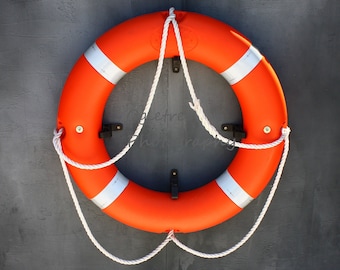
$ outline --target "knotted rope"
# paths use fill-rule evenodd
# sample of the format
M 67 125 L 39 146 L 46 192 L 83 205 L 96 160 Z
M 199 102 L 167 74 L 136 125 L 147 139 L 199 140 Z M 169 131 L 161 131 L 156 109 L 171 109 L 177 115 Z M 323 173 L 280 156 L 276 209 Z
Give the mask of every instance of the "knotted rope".
M 289 127 L 283 128 L 280 138 L 273 142 L 265 144 L 248 144 L 232 141 L 219 134 L 215 127 L 212 126 L 205 114 L 195 93 L 193 85 L 189 74 L 179 29 L 173 7 L 169 9 L 169 15 L 164 23 L 160 50 L 157 67 L 156 71 L 147 102 L 138 125 L 134 133 L 126 146 L 114 157 L 104 163 L 96 164 L 84 164 L 76 162 L 71 159 L 63 153 L 61 142 L 60 138 L 63 132 L 63 128 L 54 131 L 53 144 L 55 149 L 59 156 L 66 182 L 78 215 L 85 230 L 89 238 L 98 249 L 101 252 L 110 259 L 118 263 L 126 265 L 134 265 L 142 263 L 150 259 L 156 255 L 171 241 L 184 250 L 194 255 L 204 258 L 217 258 L 225 256 L 235 251 L 243 245 L 254 233 L 263 219 L 269 207 L 281 178 L 282 172 L 288 155 L 289 147 L 289 135 L 290 131 Z M 162 70 L 169 27 L 171 22 L 173 25 L 184 75 L 187 83 L 192 100 L 188 105 L 194 110 L 205 129 L 215 138 L 231 146 L 236 147 L 250 149 L 265 149 L 277 146 L 284 141 L 284 149 L 273 184 L 265 204 L 253 226 L 245 236 L 236 244 L 227 250 L 219 253 L 214 253 L 210 254 L 197 251 L 185 245 L 177 239 L 173 231 L 169 232 L 163 242 L 147 255 L 138 259 L 132 260 L 127 260 L 116 257 L 99 244 L 90 229 L 82 211 L 66 166 L 66 162 L 75 167 L 82 169 L 91 170 L 103 168 L 112 165 L 125 155 L 133 145 L 140 133 L 150 110 Z

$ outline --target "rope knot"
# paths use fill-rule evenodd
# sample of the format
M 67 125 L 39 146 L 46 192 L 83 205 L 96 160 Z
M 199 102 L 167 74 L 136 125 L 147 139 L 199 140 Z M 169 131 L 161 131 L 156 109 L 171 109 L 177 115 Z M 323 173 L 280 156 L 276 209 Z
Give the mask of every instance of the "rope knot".
M 54 134 L 55 139 L 56 138 L 60 138 L 63 133 L 64 129 L 62 128 L 58 129 L 60 130 L 54 129 L 54 133 L 53 131 Z
M 173 7 L 172 6 L 169 10 L 169 14 L 168 19 L 173 20 L 175 20 L 176 16 L 174 12 L 175 8 Z
M 174 230 L 172 230 L 168 232 L 167 238 L 170 242 L 171 241 L 175 238 L 175 234 Z
M 284 128 L 282 128 L 282 133 L 284 136 L 284 138 L 287 138 L 289 135 L 291 131 L 291 130 L 288 126 Z

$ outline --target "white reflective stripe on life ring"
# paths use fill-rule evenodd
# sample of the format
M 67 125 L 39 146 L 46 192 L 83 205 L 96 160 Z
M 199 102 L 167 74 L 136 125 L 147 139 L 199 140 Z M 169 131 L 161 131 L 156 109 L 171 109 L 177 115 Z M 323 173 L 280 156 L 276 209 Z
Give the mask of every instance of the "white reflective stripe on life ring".
M 241 208 L 243 208 L 250 203 L 253 199 L 235 180 L 230 174 L 227 170 L 217 178 L 216 181 L 218 185 L 222 190 L 235 204 Z
M 128 185 L 129 181 L 125 176 L 118 171 L 117 172 L 110 182 L 107 185 L 104 189 L 93 198 L 91 199 L 93 203 L 95 203 L 100 209 L 104 209 L 114 202 L 125 189 Z
M 255 47 L 251 46 L 249 48 L 243 56 L 236 62 L 230 67 L 226 70 L 224 72 L 220 73 L 228 82 L 231 85 L 235 84 L 240 81 L 252 71 L 257 65 L 261 60 L 263 56 L 261 54 Z
M 112 83 L 113 84 L 117 84 L 117 83 L 126 73 L 113 63 L 101 50 L 97 45 L 95 42 L 84 54 L 85 57 L 92 67 L 108 81 Z

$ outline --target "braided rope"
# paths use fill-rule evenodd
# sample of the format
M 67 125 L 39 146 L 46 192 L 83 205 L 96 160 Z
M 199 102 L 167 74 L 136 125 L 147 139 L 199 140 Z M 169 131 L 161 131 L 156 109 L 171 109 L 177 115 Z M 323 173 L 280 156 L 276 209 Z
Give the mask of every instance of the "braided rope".
M 53 144 L 55 149 L 59 156 L 66 182 L 78 215 L 85 230 L 90 240 L 97 248 L 101 252 L 110 259 L 118 263 L 126 265 L 134 265 L 142 263 L 150 259 L 156 255 L 171 241 L 184 250 L 194 255 L 204 258 L 218 258 L 226 256 L 240 248 L 253 235 L 263 219 L 269 207 L 279 183 L 288 154 L 289 148 L 289 135 L 290 131 L 289 127 L 282 128 L 282 133 L 279 139 L 273 142 L 265 144 L 246 144 L 232 141 L 219 134 L 215 127 L 213 127 L 204 113 L 199 100 L 196 96 L 190 77 L 185 57 L 179 29 L 174 12 L 174 8 L 169 8 L 169 15 L 165 21 L 163 29 L 160 51 L 157 68 L 148 99 L 140 121 L 128 144 L 121 151 L 121 152 L 111 159 L 103 163 L 91 165 L 89 164 L 82 164 L 74 161 L 63 153 L 60 137 L 62 136 L 63 128 L 54 131 Z M 132 260 L 127 260 L 119 258 L 113 255 L 100 245 L 92 233 L 82 211 L 66 166 L 66 162 L 78 168 L 89 170 L 104 168 L 116 162 L 127 153 L 127 151 L 131 148 L 138 137 L 142 129 L 150 109 L 153 100 L 160 76 L 163 64 L 168 33 L 169 23 L 173 24 L 179 52 L 184 74 L 190 93 L 192 100 L 189 104 L 191 108 L 195 111 L 202 124 L 211 136 L 231 146 L 250 149 L 264 149 L 274 147 L 284 141 L 284 149 L 274 182 L 265 204 L 253 226 L 245 236 L 236 244 L 227 250 L 219 253 L 212 253 L 210 254 L 197 251 L 187 246 L 178 240 L 173 231 L 169 232 L 163 242 L 148 254 L 141 258 Z
M 163 66 L 166 44 L 168 34 L 169 24 L 172 23 L 174 28 L 176 39 L 184 74 L 192 100 L 192 102 L 189 102 L 190 107 L 194 110 L 203 126 L 213 138 L 217 139 L 230 146 L 234 147 L 259 150 L 262 149 L 266 149 L 274 147 L 280 144 L 283 140 L 289 136 L 290 131 L 289 127 L 282 128 L 281 136 L 276 140 L 270 143 L 262 144 L 253 144 L 237 142 L 233 140 L 223 137 L 211 123 L 204 113 L 203 109 L 200 105 L 200 101 L 197 97 L 191 80 L 185 56 L 181 37 L 178 24 L 174 12 L 174 8 L 169 8 L 169 15 L 165 21 L 163 29 L 160 51 L 156 72 L 154 78 L 147 102 L 138 125 L 134 133 L 125 147 L 114 157 L 107 161 L 97 164 L 85 164 L 77 162 L 71 159 L 63 153 L 60 138 L 63 132 L 62 127 L 59 131 L 55 130 L 54 133 L 53 144 L 58 154 L 62 156 L 65 161 L 71 165 L 78 168 L 88 170 L 92 170 L 104 168 L 115 163 L 125 155 L 131 148 L 138 137 L 144 125 L 152 104 Z
M 159 253 L 172 239 L 173 231 L 170 231 L 164 241 L 152 251 L 148 254 L 138 259 L 130 260 L 121 259 L 108 252 L 95 238 L 88 224 L 82 211 L 67 169 L 66 162 L 76 167 L 83 169 L 91 170 L 103 168 L 113 164 L 126 154 L 133 145 L 135 141 L 138 137 L 143 127 L 151 107 L 162 69 L 163 65 L 168 31 L 170 22 L 175 18 L 175 14 L 170 14 L 166 20 L 163 29 L 162 40 L 158 62 L 157 68 L 146 105 L 139 123 L 128 144 L 113 158 L 103 163 L 91 165 L 92 164 L 82 164 L 74 161 L 63 153 L 61 141 L 60 139 L 63 133 L 63 128 L 54 131 L 53 144 L 55 149 L 59 156 L 66 182 L 72 199 L 81 222 L 89 238 L 96 248 L 104 255 L 115 262 L 126 265 L 135 265 L 140 264 L 150 259 Z
M 223 257 L 228 255 L 232 253 L 238 249 L 247 242 L 250 238 L 255 232 L 261 223 L 265 216 L 268 210 L 276 191 L 280 181 L 285 163 L 288 155 L 289 149 L 289 140 L 288 136 L 285 140 L 284 149 L 280 163 L 271 189 L 264 205 L 260 213 L 255 222 L 249 231 L 240 241 L 230 248 L 222 252 L 216 253 L 206 253 L 195 250 L 187 246 L 181 242 L 176 238 L 174 234 L 171 237 L 172 241 L 179 247 L 188 252 L 196 256 L 204 258 L 211 259 Z
M 116 156 L 105 162 L 97 164 L 85 164 L 77 162 L 71 159 L 63 153 L 62 147 L 60 139 L 63 133 L 63 128 L 54 131 L 53 144 L 56 151 L 67 163 L 75 167 L 82 169 L 88 170 L 92 170 L 104 168 L 109 166 L 115 163 L 123 157 L 131 148 L 137 139 L 143 127 L 150 110 L 155 94 L 161 73 L 163 65 L 167 39 L 169 26 L 170 22 L 175 19 L 175 15 L 172 12 L 167 18 L 164 24 L 161 44 L 157 67 L 156 71 L 150 91 L 147 102 L 139 122 L 137 126 L 135 131 L 126 145 Z
M 180 58 L 183 69 L 183 73 L 193 102 L 189 102 L 190 107 L 194 110 L 203 126 L 213 138 L 217 139 L 228 145 L 235 147 L 241 148 L 258 150 L 262 149 L 266 149 L 274 147 L 278 145 L 289 135 L 290 129 L 287 127 L 282 129 L 282 133 L 279 139 L 273 142 L 264 144 L 249 144 L 237 142 L 224 137 L 223 137 L 211 123 L 204 113 L 203 109 L 200 104 L 200 100 L 197 98 L 190 76 L 185 55 L 179 28 L 177 21 L 174 19 L 172 22 L 176 38 L 178 50 L 180 55 Z
M 87 235 L 96 248 L 104 255 L 113 261 L 121 264 L 128 265 L 135 265 L 140 264 L 150 259 L 159 253 L 172 239 L 173 231 L 170 231 L 164 241 L 152 251 L 148 254 L 143 257 L 136 259 L 130 260 L 122 259 L 114 255 L 109 252 L 97 241 L 90 228 L 82 211 L 76 194 L 69 175 L 66 164 L 62 156 L 59 156 L 63 171 L 68 188 L 72 199 L 76 209 L 76 211 L 83 226 Z

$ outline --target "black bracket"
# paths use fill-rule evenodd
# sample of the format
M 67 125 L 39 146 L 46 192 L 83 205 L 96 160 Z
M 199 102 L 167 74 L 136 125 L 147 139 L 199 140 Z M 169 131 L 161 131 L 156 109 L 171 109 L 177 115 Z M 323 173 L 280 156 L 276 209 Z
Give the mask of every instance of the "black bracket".
M 181 65 L 180 57 L 178 56 L 174 56 L 172 59 L 172 71 L 175 73 L 179 73 Z
M 123 124 L 119 123 L 115 123 L 111 124 L 103 124 L 102 129 L 103 130 L 99 132 L 99 138 L 105 138 L 112 137 L 112 132 L 115 131 L 119 131 L 123 129 Z
M 239 125 L 229 124 L 222 124 L 221 127 L 222 130 L 228 132 L 232 132 L 232 135 L 235 140 L 241 140 L 241 139 L 246 137 L 246 133 L 243 129 L 243 127 Z
M 170 180 L 171 196 L 171 199 L 176 200 L 174 199 L 178 199 L 178 195 L 179 191 L 178 186 L 178 171 L 176 169 L 172 169 L 171 171 Z

